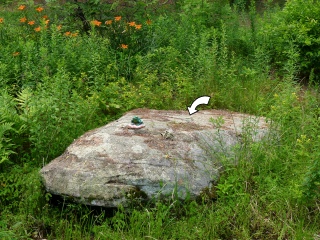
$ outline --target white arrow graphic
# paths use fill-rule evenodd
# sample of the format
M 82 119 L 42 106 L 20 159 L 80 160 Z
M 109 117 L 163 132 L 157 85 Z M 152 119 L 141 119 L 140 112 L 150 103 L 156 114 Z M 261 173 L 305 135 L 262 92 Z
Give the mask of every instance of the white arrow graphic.
M 188 107 L 189 114 L 191 115 L 197 112 L 199 111 L 195 109 L 197 108 L 196 107 L 199 105 L 204 104 L 208 104 L 208 103 L 210 99 L 210 97 L 208 96 L 203 96 L 198 98 L 192 103 L 191 107 Z

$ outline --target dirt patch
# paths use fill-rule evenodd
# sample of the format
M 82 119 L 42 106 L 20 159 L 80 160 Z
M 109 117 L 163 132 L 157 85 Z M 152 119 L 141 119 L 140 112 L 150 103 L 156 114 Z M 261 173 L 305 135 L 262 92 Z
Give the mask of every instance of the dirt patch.
M 99 137 L 94 137 L 91 139 L 80 138 L 74 142 L 75 145 L 80 146 L 84 145 L 87 146 L 101 144 L 103 141 L 103 139 Z
M 163 139 L 163 138 L 159 140 L 158 138 L 154 139 L 148 138 L 150 139 L 147 139 L 143 142 L 145 143 L 151 148 L 156 149 L 162 151 L 166 151 L 175 149 L 177 144 L 174 140 L 167 139 Z
M 171 122 L 167 124 L 174 130 L 185 131 L 189 131 L 200 130 L 209 129 L 209 127 L 205 126 L 190 122 L 191 123 L 175 122 Z
M 133 129 L 123 128 L 122 131 L 121 131 L 114 133 L 114 135 L 119 136 L 124 136 L 128 137 L 135 136 L 147 137 L 151 136 L 151 133 L 146 129 Z

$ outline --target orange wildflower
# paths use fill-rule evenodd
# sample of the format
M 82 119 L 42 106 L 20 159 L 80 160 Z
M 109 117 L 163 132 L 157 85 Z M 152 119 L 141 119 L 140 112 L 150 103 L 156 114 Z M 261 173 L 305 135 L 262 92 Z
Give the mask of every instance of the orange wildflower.
M 49 17 L 46 15 L 45 15 L 41 18 L 46 19 Z
M 41 27 L 39 25 L 38 27 L 33 29 L 37 32 L 41 31 Z
M 28 18 L 24 17 L 20 19 L 20 22 L 24 23 L 28 20 L 26 19 Z
M 128 47 L 129 46 L 125 44 L 121 44 L 121 48 L 123 49 L 127 49 Z
M 152 23 L 152 22 L 149 18 L 146 22 L 147 25 L 151 25 Z
M 128 25 L 134 27 L 136 25 L 135 22 L 131 22 L 127 23 L 130 24 Z
M 18 10 L 22 10 L 21 11 L 25 9 L 27 7 L 24 5 L 20 5 L 18 8 Z
M 57 28 L 58 31 L 60 31 L 62 27 L 62 25 L 58 25 Z
M 97 20 L 95 20 L 91 21 L 92 24 L 96 26 L 100 26 L 102 22 L 101 22 Z
M 116 16 L 115 19 L 115 21 L 120 21 L 122 17 L 120 16 Z
M 112 20 L 108 20 L 104 23 L 107 25 L 111 25 L 112 24 Z
M 74 37 L 78 36 L 78 32 L 74 33 L 72 33 L 71 36 Z
M 49 19 L 48 19 L 44 21 L 46 25 L 48 25 L 50 21 Z
M 135 25 L 136 30 L 137 29 L 141 29 L 142 25 Z
M 34 25 L 35 23 L 35 21 L 30 21 L 29 20 L 28 25 Z
M 3 23 L 4 19 L 2 18 L 0 18 L 0 23 Z
M 64 35 L 66 36 L 70 36 L 71 34 L 71 32 L 69 30 L 67 33 L 66 31 Z
M 38 7 L 37 9 L 36 7 L 36 11 L 40 12 L 44 10 L 44 8 L 40 7 Z
M 16 56 L 20 55 L 20 52 L 15 52 L 11 55 Z

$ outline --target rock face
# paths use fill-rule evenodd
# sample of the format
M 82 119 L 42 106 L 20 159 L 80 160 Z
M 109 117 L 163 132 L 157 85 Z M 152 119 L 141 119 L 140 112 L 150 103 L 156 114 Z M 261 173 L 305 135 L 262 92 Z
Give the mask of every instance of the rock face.
M 129 203 L 128 196 L 141 197 L 148 200 L 156 197 L 177 194 L 179 198 L 183 199 L 187 196 L 192 199 L 198 196 L 204 190 L 210 188 L 211 184 L 219 178 L 220 159 L 221 155 L 232 154 L 231 147 L 240 142 L 244 124 L 246 122 L 245 126 L 251 125 L 251 129 L 256 133 L 252 135 L 253 140 L 259 140 L 267 131 L 267 126 L 264 119 L 248 115 L 215 110 L 202 110 L 190 116 L 188 111 L 172 111 L 141 109 L 137 109 L 127 113 L 119 119 L 104 126 L 88 132 L 72 143 L 66 150 L 64 154 L 57 158 L 41 169 L 40 173 L 47 191 L 55 194 L 70 197 L 74 200 L 89 205 L 112 207 L 116 207 L 120 204 L 125 206 Z M 143 121 L 146 127 L 138 129 L 130 129 L 129 125 L 133 116 L 139 116 Z M 211 119 L 215 119 L 213 124 Z

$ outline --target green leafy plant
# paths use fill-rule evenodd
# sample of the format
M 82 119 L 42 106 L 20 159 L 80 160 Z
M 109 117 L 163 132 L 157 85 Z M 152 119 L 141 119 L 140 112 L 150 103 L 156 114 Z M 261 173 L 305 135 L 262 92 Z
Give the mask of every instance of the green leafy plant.
M 25 126 L 19 116 L 15 108 L 16 104 L 13 97 L 5 90 L 0 90 L 0 110 L 1 114 L 0 119 L 0 159 L 0 164 L 8 161 L 8 163 L 10 159 L 13 159 L 11 155 L 16 153 L 18 151 L 23 151 L 21 147 L 26 143 L 23 137 Z
M 1 138 L 0 147 L 0 164 L 4 162 L 9 160 L 10 153 L 11 154 L 15 152 L 10 149 L 15 145 L 11 144 L 10 143 L 10 139 L 6 138 L 5 135 L 8 131 L 12 131 L 13 130 L 12 125 L 14 124 L 6 122 L 1 122 L 0 120 L 0 140 Z
M 306 1 L 298 0 L 290 0 L 292 1 L 287 1 L 283 10 L 274 14 L 271 23 L 265 25 L 262 29 L 260 33 L 261 34 L 268 38 L 267 43 L 273 55 L 274 62 L 281 66 L 281 62 L 285 62 L 286 55 L 284 53 L 289 49 L 291 42 L 297 47 L 299 56 L 298 61 L 299 70 L 301 76 L 308 79 L 311 72 L 313 71 L 317 73 L 320 71 L 318 64 L 320 57 L 320 44 L 319 39 L 320 33 L 319 29 L 320 4 L 318 1 L 310 0 Z

